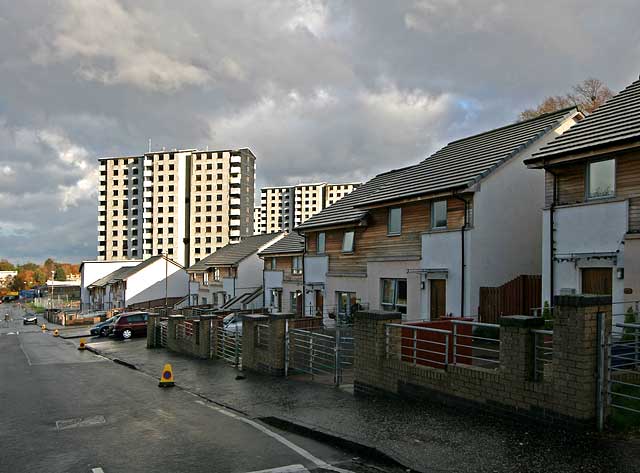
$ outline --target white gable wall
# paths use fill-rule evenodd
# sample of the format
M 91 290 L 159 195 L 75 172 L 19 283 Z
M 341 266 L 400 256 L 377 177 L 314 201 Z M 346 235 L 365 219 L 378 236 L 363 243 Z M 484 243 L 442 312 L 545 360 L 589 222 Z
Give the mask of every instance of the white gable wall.
M 165 297 L 165 274 L 168 274 L 167 290 L 166 293 L 168 298 L 183 297 L 188 295 L 189 291 L 189 277 L 186 271 L 174 263 L 170 262 L 165 266 L 165 259 L 158 259 L 158 260 L 128 278 L 126 282 L 126 305 L 161 299 Z
M 129 261 L 86 261 L 82 263 L 81 278 L 81 300 L 83 304 L 88 304 L 91 302 L 89 292 L 87 287 L 99 279 L 122 267 L 129 267 L 138 265 L 142 261 L 138 260 L 133 260 Z
M 543 146 L 566 130 L 574 121 L 570 119 L 497 169 L 482 182 L 478 191 L 474 195 L 474 207 L 473 228 L 465 236 L 470 242 L 469 252 L 466 257 L 467 263 L 467 278 L 466 315 L 477 316 L 479 303 L 479 288 L 483 286 L 499 286 L 522 274 L 542 274 L 542 210 L 545 204 L 544 199 L 545 190 L 544 171 L 527 168 L 523 162 Z

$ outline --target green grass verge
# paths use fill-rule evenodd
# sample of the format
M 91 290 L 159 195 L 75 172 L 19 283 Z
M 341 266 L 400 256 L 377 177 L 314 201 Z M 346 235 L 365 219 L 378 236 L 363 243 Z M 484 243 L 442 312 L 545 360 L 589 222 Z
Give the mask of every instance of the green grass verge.
M 36 306 L 32 303 L 28 303 L 27 306 L 33 312 L 37 314 L 40 314 L 45 312 L 45 308 L 43 307 L 38 307 Z
M 640 413 L 628 411 L 624 409 L 612 408 L 611 419 L 611 425 L 618 430 L 640 430 Z M 640 399 L 631 399 L 613 394 L 612 399 L 613 403 L 628 408 L 640 411 Z M 612 392 L 640 398 L 640 385 L 636 386 L 632 386 L 613 384 Z

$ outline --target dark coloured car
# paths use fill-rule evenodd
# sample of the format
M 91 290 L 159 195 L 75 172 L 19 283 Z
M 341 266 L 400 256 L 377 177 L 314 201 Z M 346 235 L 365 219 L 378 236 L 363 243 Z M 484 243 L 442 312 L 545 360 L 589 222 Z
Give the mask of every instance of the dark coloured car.
M 106 320 L 97 324 L 90 329 L 91 336 L 99 336 L 104 337 L 108 336 L 111 332 L 114 325 L 119 316 L 113 316 Z
M 135 336 L 146 336 L 147 330 L 148 313 L 144 312 L 134 312 L 132 313 L 126 313 L 119 315 L 113 326 L 112 333 L 113 336 L 118 338 L 129 339 Z
M 27 315 L 23 316 L 23 325 L 34 324 L 32 325 L 37 325 L 38 323 L 37 316 L 34 314 L 25 314 Z

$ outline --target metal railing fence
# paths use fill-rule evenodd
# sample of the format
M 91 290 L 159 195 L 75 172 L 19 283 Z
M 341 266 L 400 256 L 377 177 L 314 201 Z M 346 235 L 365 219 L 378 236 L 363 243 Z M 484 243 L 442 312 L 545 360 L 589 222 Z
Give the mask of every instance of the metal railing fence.
M 388 358 L 392 358 L 407 362 L 415 366 L 419 365 L 430 366 L 445 369 L 449 362 L 449 355 L 452 331 L 414 325 L 389 323 L 385 325 L 386 339 L 386 353 Z
M 611 334 L 609 344 L 609 381 L 607 389 L 609 405 L 613 408 L 627 412 L 633 415 L 640 414 L 640 323 L 616 323 L 613 328 L 619 330 Z
M 453 355 L 452 360 L 453 364 L 463 364 L 483 367 L 488 368 L 498 368 L 500 363 L 500 326 L 496 324 L 459 320 L 452 320 L 453 328 Z
M 545 368 L 552 363 L 553 353 L 553 330 L 532 330 L 534 337 L 534 379 L 541 382 L 544 378 L 545 372 Z
M 168 322 L 165 318 L 165 320 L 160 320 L 159 323 L 160 339 L 160 343 L 162 347 L 167 347 Z
M 226 328 L 221 322 L 212 319 L 211 334 L 210 340 L 212 353 L 213 351 L 218 358 L 222 358 L 232 364 L 237 368 L 241 368 L 242 364 L 242 331 L 239 325 L 235 324 L 232 328 Z
M 270 345 L 270 324 L 257 324 L 256 329 L 257 333 L 256 334 L 256 343 L 257 347 L 267 349 Z

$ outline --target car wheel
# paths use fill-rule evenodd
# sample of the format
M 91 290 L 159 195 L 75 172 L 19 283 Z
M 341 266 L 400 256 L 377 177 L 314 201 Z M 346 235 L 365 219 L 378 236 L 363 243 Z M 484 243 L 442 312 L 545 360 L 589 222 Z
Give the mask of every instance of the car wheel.
M 108 328 L 104 327 L 100 329 L 99 335 L 102 337 L 107 337 L 109 333 Z
M 125 329 L 124 331 L 123 329 L 122 335 L 124 339 L 130 339 L 132 336 L 132 331 L 129 329 Z

